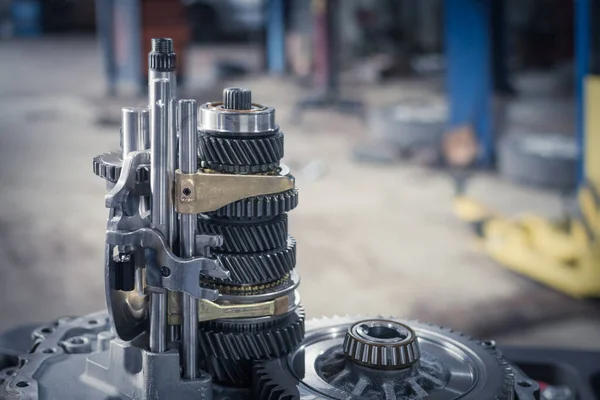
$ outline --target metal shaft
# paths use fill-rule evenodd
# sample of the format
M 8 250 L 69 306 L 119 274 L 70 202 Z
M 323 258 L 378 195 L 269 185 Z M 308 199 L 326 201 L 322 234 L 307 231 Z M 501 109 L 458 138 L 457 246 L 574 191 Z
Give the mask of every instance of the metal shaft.
M 195 100 L 179 100 L 178 117 L 180 131 L 179 136 L 179 167 L 182 173 L 195 173 L 197 169 L 197 105 Z M 198 340 L 197 324 L 198 320 L 197 300 L 190 295 L 184 294 L 183 299 L 182 357 L 183 377 L 189 379 L 195 379 L 197 368 Z M 185 214 L 180 214 L 180 241 L 182 258 L 192 258 L 195 254 L 194 246 L 197 220 L 197 215 Z
M 169 89 L 170 82 L 166 79 L 156 79 L 151 81 L 149 90 L 150 106 L 151 158 L 151 191 L 152 199 L 151 210 L 152 224 L 166 239 L 170 237 L 169 230 L 170 226 L 171 204 L 169 173 L 169 130 L 168 119 Z M 150 336 L 149 343 L 151 352 L 165 352 L 167 347 L 166 329 L 167 323 L 167 293 L 152 292 L 150 299 L 151 314 L 150 319 Z
M 149 128 L 149 107 L 124 107 L 121 114 L 122 118 L 121 128 L 123 157 L 133 151 L 148 149 L 150 147 Z

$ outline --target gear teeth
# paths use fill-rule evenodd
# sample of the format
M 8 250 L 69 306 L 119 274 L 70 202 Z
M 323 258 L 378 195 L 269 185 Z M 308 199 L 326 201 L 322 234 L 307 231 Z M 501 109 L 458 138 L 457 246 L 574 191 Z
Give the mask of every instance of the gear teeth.
M 284 144 L 283 135 L 280 131 L 271 136 L 258 138 L 232 138 L 216 137 L 204 132 L 200 132 L 198 136 L 198 155 L 201 162 L 219 165 L 236 166 L 257 166 L 278 163 L 283 158 L 284 152 Z
M 122 160 L 120 154 L 114 152 L 110 152 L 101 154 L 93 158 L 93 170 L 94 174 L 110 182 L 116 183 L 120 175 L 122 167 Z
M 288 387 L 294 387 L 293 385 L 289 386 L 284 383 L 281 383 L 273 381 L 270 373 L 260 361 L 254 366 L 252 391 L 255 399 L 266 400 L 290 400 L 299 399 L 299 395 L 290 393 Z
M 93 158 L 93 173 L 109 182 L 116 183 L 120 177 L 123 161 L 120 153 L 112 152 L 104 153 Z M 149 183 L 149 166 L 141 166 L 136 172 L 136 179 L 138 183 Z
M 288 212 L 294 209 L 298 204 L 298 190 L 295 188 L 288 191 L 270 195 L 256 196 L 234 202 L 213 212 L 208 214 L 221 217 L 258 218 L 268 218 Z
M 267 283 L 280 279 L 290 272 L 294 268 L 296 261 L 296 240 L 289 235 L 286 247 L 267 252 L 242 254 L 215 253 L 216 258 L 220 260 L 224 268 L 230 272 L 230 278 L 227 280 L 214 280 L 217 282 L 222 282 L 228 284 L 236 284 L 253 285 Z
M 252 332 L 245 332 L 234 327 L 212 323 L 201 324 L 199 332 L 199 340 L 201 352 L 206 356 L 213 356 L 233 361 L 242 360 L 257 360 L 275 358 L 286 355 L 292 351 L 302 342 L 304 335 L 304 312 L 300 307 L 294 313 L 292 318 L 275 327 L 268 327 Z
M 232 361 L 212 356 L 208 356 L 205 360 L 205 369 L 213 378 L 217 383 L 224 383 L 238 387 L 249 387 L 252 383 L 252 361 L 240 360 L 233 362 Z
M 273 250 L 286 245 L 287 239 L 287 215 L 280 215 L 266 222 L 256 223 L 252 224 L 226 221 L 216 221 L 200 217 L 198 223 L 198 229 L 200 234 L 216 234 L 223 236 L 223 245 L 215 250 L 230 253 L 242 253 L 261 252 Z
M 247 165 L 243 166 L 227 165 L 203 161 L 200 162 L 201 167 L 213 170 L 224 173 L 245 175 L 250 174 L 257 174 L 270 172 L 277 169 L 279 162 L 274 163 L 258 165 Z

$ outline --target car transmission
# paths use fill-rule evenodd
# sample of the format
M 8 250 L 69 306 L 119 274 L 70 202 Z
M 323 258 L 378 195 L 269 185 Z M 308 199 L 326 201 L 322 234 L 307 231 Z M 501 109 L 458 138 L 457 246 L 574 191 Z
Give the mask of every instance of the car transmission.
M 106 181 L 108 214 L 105 249 L 105 279 L 107 310 L 76 318 L 63 318 L 31 332 L 32 342 L 29 352 L 6 351 L 0 361 L 0 399 L 14 399 L 322 399 L 420 399 L 523 400 L 539 398 L 539 385 L 505 359 L 492 341 L 479 342 L 455 331 L 419 322 L 377 317 L 347 317 L 306 321 L 298 292 L 299 276 L 296 267 L 296 242 L 288 232 L 288 213 L 298 205 L 298 190 L 290 170 L 280 162 L 284 154 L 284 135 L 275 120 L 275 109 L 255 102 L 247 88 L 226 88 L 222 100 L 199 105 L 193 100 L 176 100 L 175 56 L 171 39 L 153 39 L 149 60 L 149 107 L 122 109 L 121 152 L 101 154 L 92 160 L 95 174 Z

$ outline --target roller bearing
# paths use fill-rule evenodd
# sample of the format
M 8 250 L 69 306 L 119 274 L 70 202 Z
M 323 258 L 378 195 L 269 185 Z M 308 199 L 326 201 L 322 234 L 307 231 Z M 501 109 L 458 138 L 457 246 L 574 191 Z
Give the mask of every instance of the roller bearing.
M 200 324 L 199 335 L 200 352 L 205 356 L 213 356 L 229 360 L 261 360 L 280 357 L 285 355 L 292 351 L 302 342 L 304 335 L 304 312 L 302 308 L 298 308 L 291 314 L 290 318 L 275 326 L 259 327 L 254 328 L 250 325 L 223 325 L 215 321 Z
M 268 218 L 288 212 L 294 209 L 298 204 L 298 190 L 295 188 L 284 192 L 275 194 L 258 196 L 248 198 L 231 203 L 213 212 L 208 214 L 220 217 L 239 218 Z
M 260 168 L 260 166 L 277 165 L 284 155 L 283 134 L 278 132 L 271 136 L 255 138 L 229 138 L 213 136 L 206 132 L 201 131 L 198 136 L 198 155 L 201 163 L 214 166 L 227 166 L 231 168 Z
M 273 250 L 286 245 L 287 239 L 287 215 L 279 215 L 272 219 L 264 222 L 255 222 L 249 223 L 245 221 L 216 220 L 200 217 L 198 221 L 198 230 L 200 234 L 216 234 L 223 236 L 223 245 L 214 250 L 230 253 L 240 253 L 261 252 Z
M 234 254 L 226 253 L 215 253 L 216 258 L 220 260 L 224 268 L 230 272 L 230 280 L 217 281 L 229 284 L 239 284 L 258 285 L 271 282 L 282 278 L 294 268 L 296 259 L 296 240 L 289 235 L 286 246 L 275 250 L 259 253 Z

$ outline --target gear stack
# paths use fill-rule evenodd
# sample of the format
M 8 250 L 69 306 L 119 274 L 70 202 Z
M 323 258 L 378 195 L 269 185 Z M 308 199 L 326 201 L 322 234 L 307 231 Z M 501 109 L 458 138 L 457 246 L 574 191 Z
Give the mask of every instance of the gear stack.
M 214 285 L 221 293 L 241 303 L 279 297 L 293 291 L 297 284 L 297 276 L 294 270 L 296 261 L 296 242 L 288 233 L 287 213 L 297 205 L 298 190 L 294 188 L 284 192 L 252 197 L 232 203 L 211 213 L 201 214 L 198 219 L 199 234 L 220 235 L 224 243 L 214 250 L 214 255 L 231 274 L 228 280 L 205 280 L 206 284 Z M 275 109 L 253 103 L 251 91 L 243 88 L 226 88 L 223 93 L 223 101 L 200 105 L 198 132 L 198 149 L 199 165 L 203 171 L 239 175 L 260 174 L 267 176 L 284 172 L 289 174 L 285 167 L 280 166 L 284 145 L 283 134 L 275 123 Z M 294 309 L 278 317 L 260 318 L 240 322 L 230 318 L 200 323 L 199 344 L 206 371 L 218 382 L 233 386 L 249 386 L 252 380 L 252 361 L 284 356 L 294 349 L 302 340 L 304 332 L 304 316 L 296 295 Z
M 299 277 L 296 271 L 296 242 L 288 233 L 288 213 L 298 205 L 298 192 L 289 169 L 280 163 L 284 153 L 284 136 L 275 122 L 275 109 L 253 102 L 250 89 L 225 88 L 222 101 L 197 105 L 195 99 L 176 100 L 175 56 L 171 39 L 153 39 L 149 62 L 149 107 L 122 109 L 121 151 L 103 154 L 93 159 L 93 171 L 106 182 L 105 206 L 109 209 L 105 246 L 105 285 L 108 310 L 77 318 L 63 318 L 33 330 L 25 328 L 9 337 L 33 337 L 30 351 L 14 350 L 5 353 L 0 344 L 0 399 L 137 399 L 228 400 L 359 399 L 416 400 L 421 399 L 534 400 L 540 387 L 504 359 L 492 342 L 478 342 L 455 332 L 421 323 L 390 318 L 341 318 L 310 321 L 306 330 L 298 293 Z

